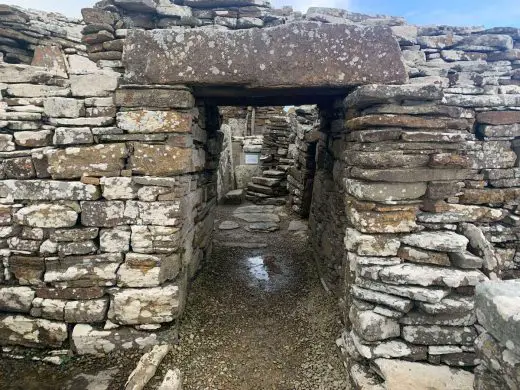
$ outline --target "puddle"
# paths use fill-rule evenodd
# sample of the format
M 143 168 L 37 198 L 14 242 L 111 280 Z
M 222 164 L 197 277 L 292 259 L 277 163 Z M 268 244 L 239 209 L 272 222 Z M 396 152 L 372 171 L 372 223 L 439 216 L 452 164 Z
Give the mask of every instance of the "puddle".
M 250 273 L 252 277 L 260 281 L 269 281 L 270 277 L 265 264 L 263 257 L 259 256 L 255 256 L 247 259 L 248 267 Z

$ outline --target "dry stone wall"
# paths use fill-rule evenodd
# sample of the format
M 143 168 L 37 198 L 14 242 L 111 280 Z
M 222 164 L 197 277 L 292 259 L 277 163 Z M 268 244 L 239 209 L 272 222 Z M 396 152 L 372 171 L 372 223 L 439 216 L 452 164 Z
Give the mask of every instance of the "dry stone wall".
M 221 140 L 217 132 L 219 121 L 217 108 L 196 105 L 189 88 L 119 88 L 120 74 L 109 69 L 100 69 L 86 58 L 75 55 L 65 55 L 67 73 L 58 75 L 54 69 L 24 65 L 0 64 L 0 87 L 2 91 L 1 178 L 0 184 L 1 208 L 0 345 L 45 348 L 69 348 L 80 354 L 102 354 L 117 348 L 141 348 L 158 342 L 169 333 L 169 327 L 182 313 L 188 283 L 209 251 L 216 194 L 216 171 Z
M 288 203 L 292 210 L 306 219 L 309 215 L 316 168 L 316 149 L 319 138 L 319 127 L 318 112 L 316 106 L 297 106 L 291 116 L 292 127 L 295 134 L 294 142 L 289 149 L 289 151 L 295 163 L 288 170 L 288 184 L 289 196 Z
M 0 51 L 5 62 L 12 63 L 31 64 L 36 49 L 41 46 L 53 45 L 62 47 L 67 54 L 85 53 L 86 48 L 82 41 L 82 30 L 84 26 L 80 20 L 71 19 L 59 14 L 40 11 L 26 10 L 6 5 L 0 5 Z
M 518 204 L 520 200 L 520 184 L 516 177 L 518 158 L 516 145 L 520 92 L 516 75 L 518 66 L 518 29 L 473 30 L 450 28 L 418 28 L 403 25 L 399 34 L 410 77 L 410 84 L 401 86 L 370 85 L 359 88 L 344 100 L 347 114 L 344 155 L 347 227 L 345 236 L 347 296 L 354 300 L 348 314 L 351 331 L 338 342 L 355 357 L 375 361 L 381 374 L 380 359 L 402 359 L 469 368 L 479 363 L 474 344 L 480 332 L 475 314 L 475 286 L 488 279 L 518 278 Z M 367 380 L 355 364 L 351 372 L 354 379 Z

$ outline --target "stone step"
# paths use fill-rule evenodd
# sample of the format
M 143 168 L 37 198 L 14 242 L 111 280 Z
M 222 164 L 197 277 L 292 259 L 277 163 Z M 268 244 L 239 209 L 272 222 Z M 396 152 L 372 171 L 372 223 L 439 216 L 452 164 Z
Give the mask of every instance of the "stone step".
M 281 171 L 286 172 L 293 166 L 291 165 L 279 165 L 278 164 L 277 169 Z
M 237 205 L 242 203 L 244 198 L 245 193 L 244 189 L 239 189 L 237 190 L 230 191 L 223 197 L 222 201 L 224 204 L 228 204 Z
M 285 177 L 286 173 L 285 171 L 275 170 L 267 170 L 263 172 L 263 176 L 268 177 L 277 178 L 281 178 Z
M 272 178 L 268 177 L 262 177 L 252 177 L 252 183 L 260 185 L 270 187 L 275 187 L 280 185 L 281 181 L 281 179 Z
M 255 192 L 263 194 L 271 195 L 275 195 L 275 189 L 274 189 L 270 187 L 257 184 L 250 182 L 248 185 L 248 192 Z

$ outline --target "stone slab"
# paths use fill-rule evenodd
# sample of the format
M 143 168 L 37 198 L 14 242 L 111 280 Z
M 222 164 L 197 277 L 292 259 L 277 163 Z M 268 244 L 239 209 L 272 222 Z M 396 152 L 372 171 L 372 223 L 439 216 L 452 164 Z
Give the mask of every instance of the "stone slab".
M 508 281 L 494 281 L 480 284 L 476 289 L 476 298 L 475 302 L 478 319 L 480 324 L 486 328 L 502 345 L 520 356 L 520 281 L 516 280 Z
M 213 86 L 237 86 L 249 88 L 281 89 L 288 88 L 343 87 L 369 83 L 405 83 L 407 78 L 399 47 L 389 28 L 379 27 L 361 27 L 330 24 L 308 23 L 294 23 L 266 29 L 229 30 L 213 29 L 130 31 L 126 41 L 123 59 L 126 70 L 125 78 L 128 83 L 145 85 L 162 84 L 179 84 Z
M 415 362 L 409 362 L 401 360 L 377 359 L 375 363 L 382 377 L 386 380 L 385 387 L 388 390 L 414 390 L 418 389 L 441 390 L 457 389 L 460 390 L 473 390 L 473 374 L 460 369 L 455 369 L 445 366 L 437 366 Z

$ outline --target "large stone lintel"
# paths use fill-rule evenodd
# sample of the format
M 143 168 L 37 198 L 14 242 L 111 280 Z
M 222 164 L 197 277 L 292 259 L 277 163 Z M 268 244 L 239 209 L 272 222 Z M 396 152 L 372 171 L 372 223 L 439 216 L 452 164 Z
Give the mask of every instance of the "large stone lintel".
M 389 28 L 381 27 L 365 27 L 307 22 L 290 24 L 261 30 L 253 29 L 232 31 L 204 29 L 180 30 L 132 30 L 127 37 L 123 58 L 126 69 L 126 82 L 137 84 L 185 84 L 191 87 L 197 87 L 196 94 L 204 96 L 207 87 L 215 95 L 215 87 L 236 87 L 257 93 L 267 90 L 281 90 L 305 88 L 318 89 L 347 89 L 357 85 L 372 83 L 393 84 L 405 83 L 407 78 L 399 47 Z

